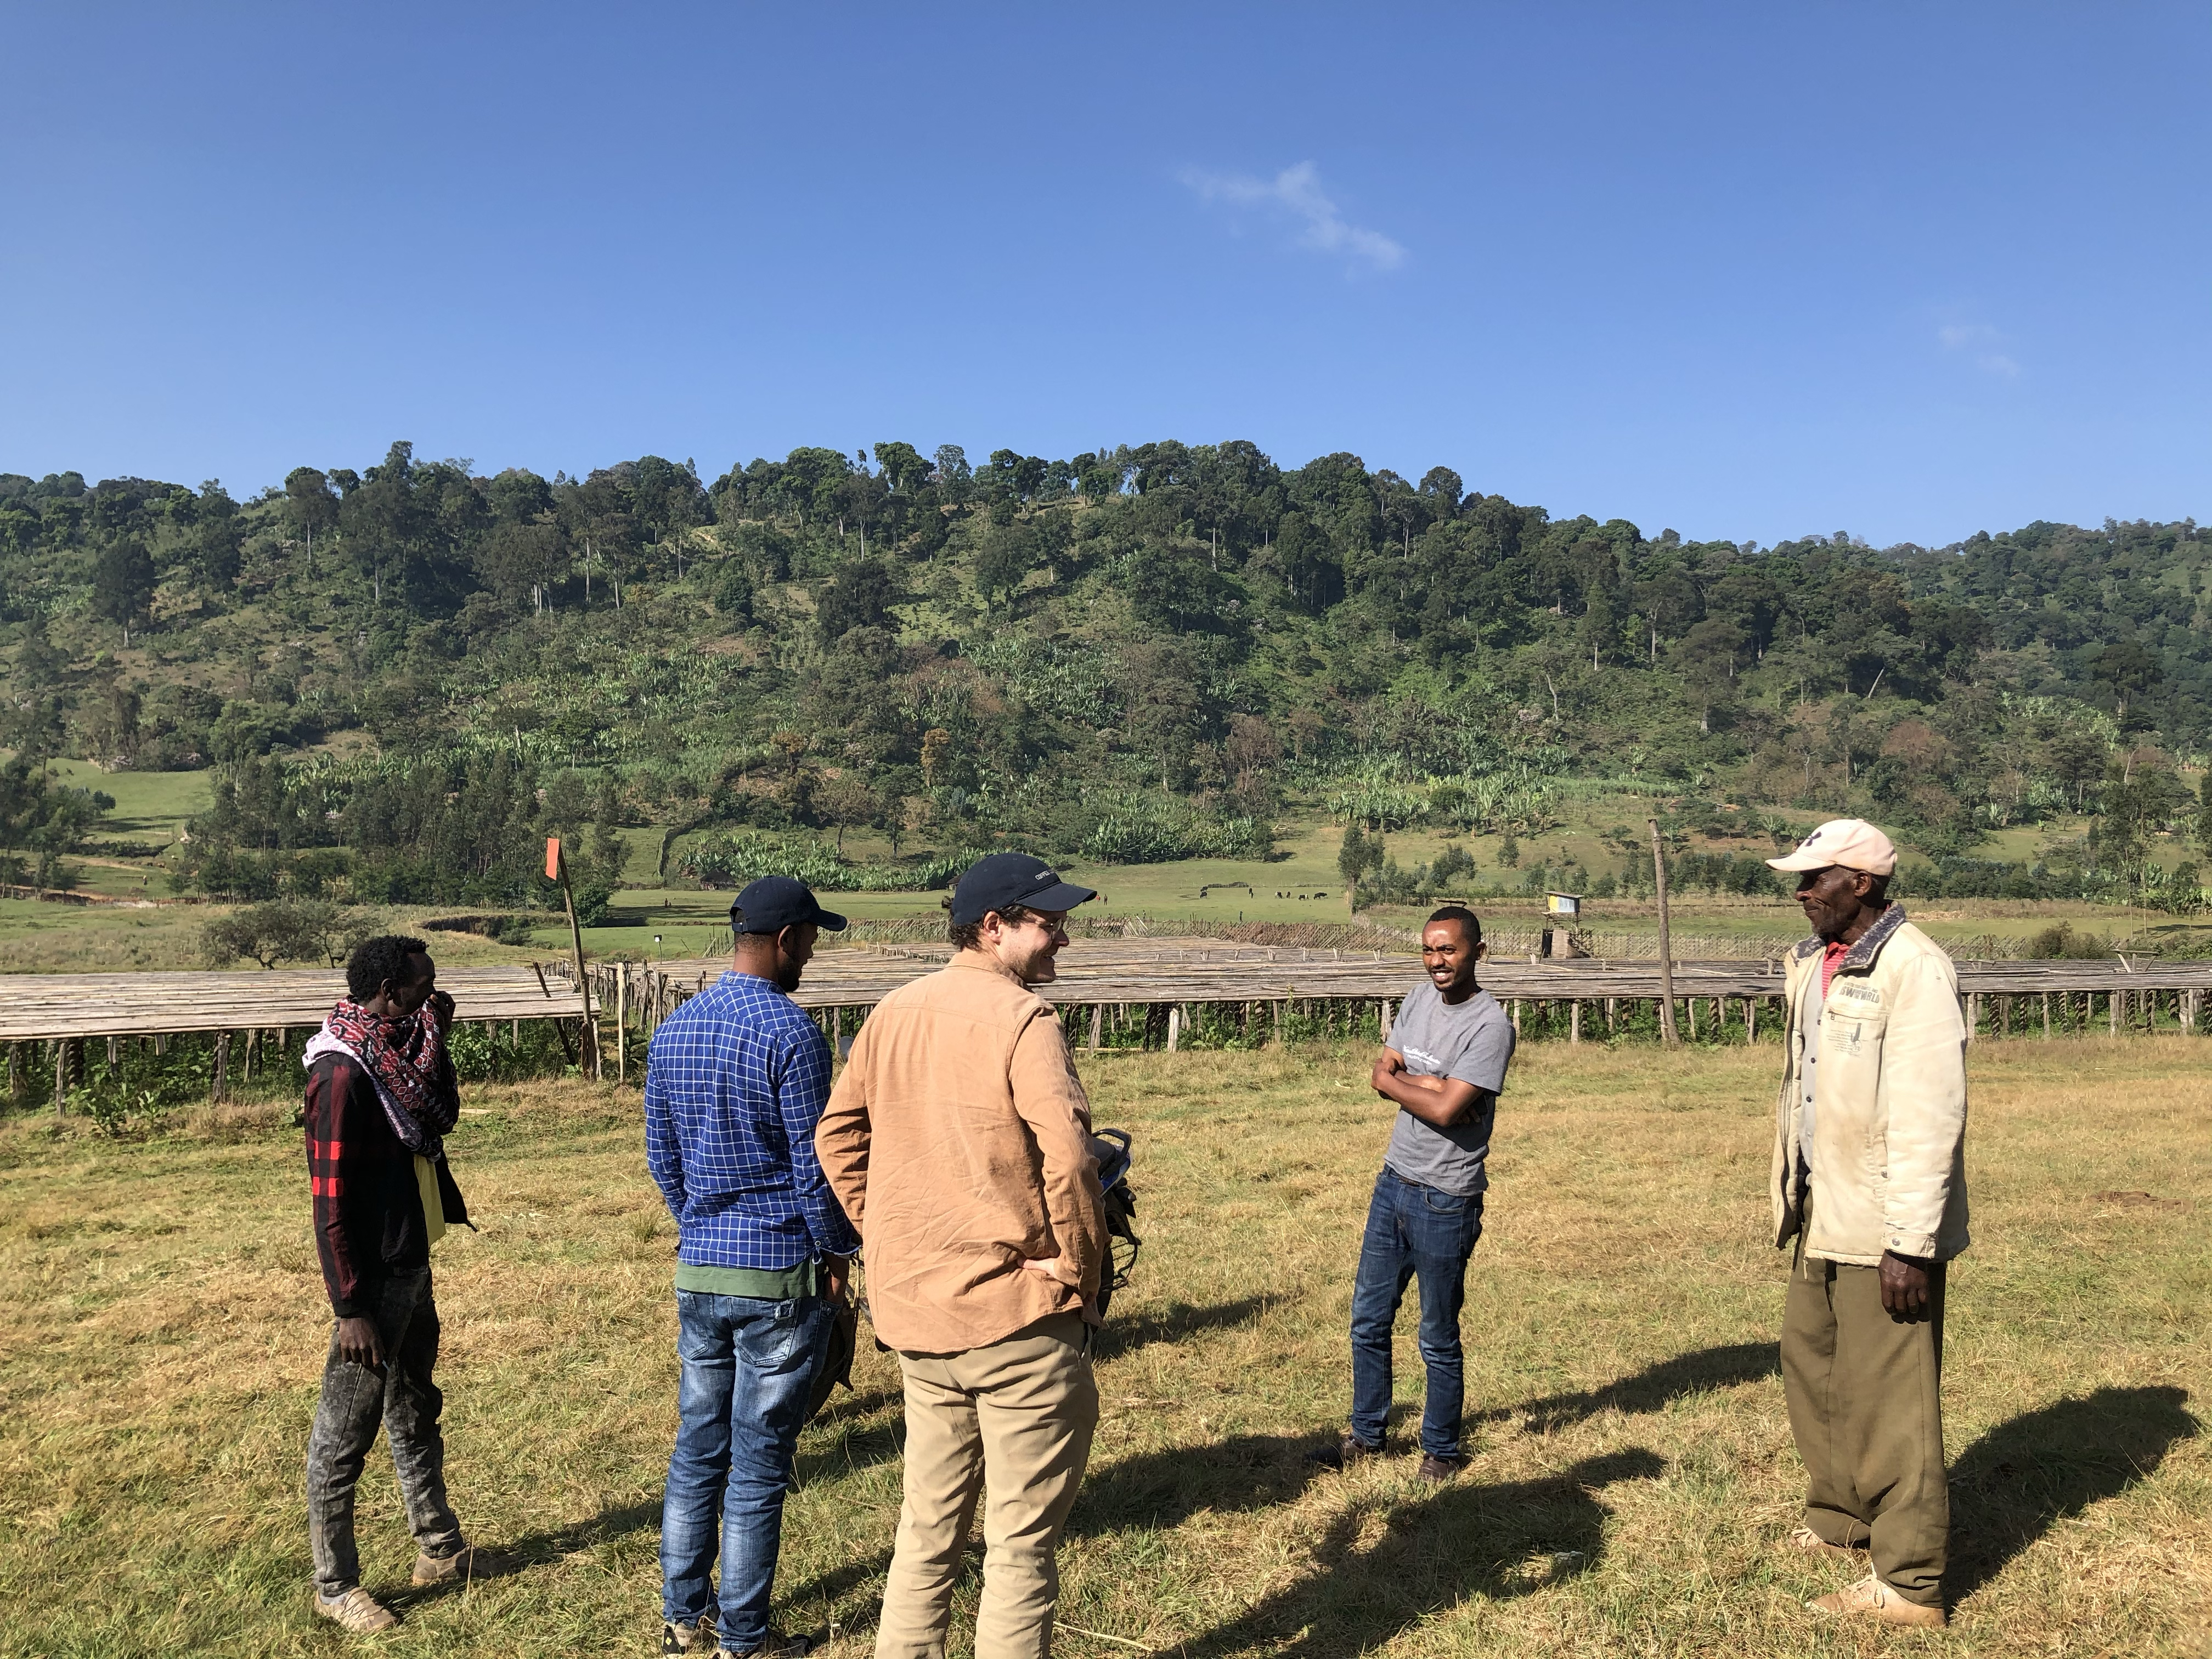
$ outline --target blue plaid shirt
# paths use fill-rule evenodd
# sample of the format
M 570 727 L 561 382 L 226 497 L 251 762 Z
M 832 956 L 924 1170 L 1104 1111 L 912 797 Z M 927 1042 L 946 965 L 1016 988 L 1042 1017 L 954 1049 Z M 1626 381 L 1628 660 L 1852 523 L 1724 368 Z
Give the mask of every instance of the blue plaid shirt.
M 659 1028 L 651 1043 L 644 1098 L 647 1162 L 680 1230 L 679 1261 L 684 1264 L 775 1270 L 792 1268 L 819 1254 L 852 1255 L 860 1243 L 823 1176 L 812 1139 L 830 1091 L 831 1057 L 827 1042 L 805 1013 L 768 980 L 730 970 L 703 993 L 687 1000 Z

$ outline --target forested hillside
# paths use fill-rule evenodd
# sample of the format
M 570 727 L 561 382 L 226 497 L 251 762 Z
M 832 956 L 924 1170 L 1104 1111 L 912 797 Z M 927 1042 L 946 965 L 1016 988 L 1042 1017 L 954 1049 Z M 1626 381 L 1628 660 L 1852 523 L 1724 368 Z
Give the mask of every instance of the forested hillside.
M 0 602 L 6 636 L 4 849 L 24 868 L 85 834 L 92 807 L 40 791 L 36 762 L 69 753 L 118 769 L 216 768 L 216 808 L 195 823 L 179 878 L 211 893 L 526 902 L 543 896 L 537 837 L 564 832 L 599 885 L 611 881 L 617 826 L 658 824 L 671 870 L 735 878 L 777 852 L 843 885 L 926 885 L 975 847 L 1018 843 L 1070 859 L 1127 862 L 1262 852 L 1285 811 L 1322 811 L 1376 829 L 1423 823 L 1477 833 L 1540 829 L 1556 791 L 1607 778 L 1676 798 L 1688 823 L 1714 802 L 1861 810 L 1908 830 L 1961 879 L 2094 892 L 2160 883 L 2148 838 L 2193 806 L 2175 775 L 2212 728 L 2204 540 L 2194 524 L 2034 525 L 1943 548 L 1870 548 L 1842 532 L 1762 549 L 1517 505 L 1438 466 L 1413 482 L 1339 453 L 1285 470 L 1249 443 L 1154 443 L 1062 460 L 884 442 L 855 453 L 809 447 L 713 477 L 651 455 L 574 478 L 417 459 L 404 442 L 363 471 L 301 469 L 242 502 L 217 485 L 0 475 Z M 2054 865 L 1991 873 L 1972 856 L 1990 830 L 2078 811 L 2100 814 L 2087 840 Z M 899 862 L 847 865 L 840 848 L 855 829 L 888 838 Z

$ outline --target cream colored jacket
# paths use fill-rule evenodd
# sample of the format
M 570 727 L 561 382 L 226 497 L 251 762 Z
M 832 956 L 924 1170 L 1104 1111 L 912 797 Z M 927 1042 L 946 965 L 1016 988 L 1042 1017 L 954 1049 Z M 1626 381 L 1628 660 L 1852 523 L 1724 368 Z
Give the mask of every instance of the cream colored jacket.
M 1814 1073 L 1815 1180 L 1806 1254 L 1853 1266 L 1876 1266 L 1885 1250 L 1910 1258 L 1949 1259 L 1966 1249 L 1969 1241 L 1963 1150 L 1966 1115 L 1964 1027 L 1952 961 L 1893 903 L 1838 964 L 1814 1030 L 1820 1045 Z M 1785 1067 L 1778 1106 L 1771 1192 L 1777 1246 L 1787 1245 L 1804 1224 L 1800 1196 L 1806 1184 L 1801 1145 L 1805 999 L 1820 1000 L 1824 941 L 1815 936 L 1796 947 L 1786 969 Z

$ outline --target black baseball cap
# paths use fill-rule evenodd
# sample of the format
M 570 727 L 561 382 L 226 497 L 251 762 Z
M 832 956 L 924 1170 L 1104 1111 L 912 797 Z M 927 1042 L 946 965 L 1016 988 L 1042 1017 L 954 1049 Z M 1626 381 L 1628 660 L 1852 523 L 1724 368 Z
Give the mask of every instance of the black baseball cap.
M 978 861 L 961 877 L 954 890 L 951 912 L 953 925 L 964 927 L 981 921 L 986 914 L 1018 906 L 1042 911 L 1066 911 L 1097 896 L 1095 890 L 1067 883 L 1042 860 L 1023 854 L 1008 852 L 991 854 Z
M 825 931 L 841 931 L 848 926 L 847 917 L 823 909 L 811 890 L 803 882 L 790 877 L 771 876 L 757 879 L 740 890 L 730 912 L 733 933 L 773 936 L 787 927 L 811 921 Z

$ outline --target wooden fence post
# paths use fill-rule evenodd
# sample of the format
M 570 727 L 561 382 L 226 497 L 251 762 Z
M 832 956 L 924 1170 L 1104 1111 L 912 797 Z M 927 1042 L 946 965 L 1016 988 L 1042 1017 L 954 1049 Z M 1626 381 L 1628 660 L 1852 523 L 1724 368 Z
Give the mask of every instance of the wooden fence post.
M 1182 1005 L 1170 1005 L 1167 1014 L 1165 1047 L 1168 1053 L 1178 1052 L 1183 1015 Z
M 53 1045 L 54 1073 L 54 1102 L 57 1116 L 67 1115 L 68 1074 L 66 1040 L 57 1039 Z
M 228 1064 L 231 1043 L 231 1033 L 226 1030 L 216 1034 L 211 1084 L 210 1100 L 214 1104 L 227 1102 L 228 1088 Z
M 2046 991 L 2041 994 L 2043 1034 L 2046 1041 L 2053 1036 L 2052 1022 L 2052 1010 L 2051 992 Z
M 1101 1044 L 1103 1008 L 1103 1004 L 1093 1003 L 1090 1011 L 1088 1049 L 1094 1054 L 1099 1051 Z
M 615 1024 L 617 1066 L 617 1079 L 618 1084 L 626 1081 L 629 967 L 628 963 L 614 963 L 616 977 L 615 999 Z
M 2116 1037 L 2120 1032 L 2122 1021 L 2121 1000 L 2124 994 L 2118 991 L 2107 991 L 2107 1006 L 2109 1034 Z
M 1656 815 L 1649 818 L 1654 860 L 1655 892 L 1657 908 L 1661 977 L 1661 996 L 1659 1006 L 1659 1031 L 1663 1046 L 1678 1046 L 1681 1040 L 1676 1028 L 1673 994 L 1670 924 L 1665 853 Z
M 1582 1016 L 1583 1001 L 1579 998 L 1570 1000 L 1570 1046 L 1578 1045 L 1581 1040 Z

